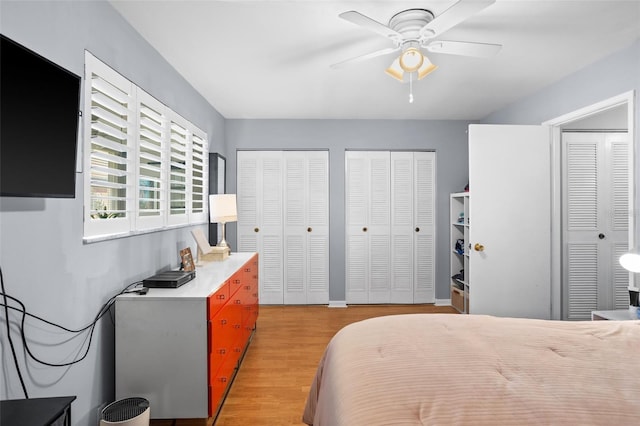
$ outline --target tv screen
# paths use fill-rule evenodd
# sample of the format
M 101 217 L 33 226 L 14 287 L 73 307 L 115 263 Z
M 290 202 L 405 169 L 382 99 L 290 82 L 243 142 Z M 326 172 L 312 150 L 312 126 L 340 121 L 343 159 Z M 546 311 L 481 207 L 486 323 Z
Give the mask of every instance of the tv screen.
M 75 198 L 76 159 L 79 117 L 80 77 L 74 74 L 1 34 L 0 54 L 0 196 L 60 198 Z

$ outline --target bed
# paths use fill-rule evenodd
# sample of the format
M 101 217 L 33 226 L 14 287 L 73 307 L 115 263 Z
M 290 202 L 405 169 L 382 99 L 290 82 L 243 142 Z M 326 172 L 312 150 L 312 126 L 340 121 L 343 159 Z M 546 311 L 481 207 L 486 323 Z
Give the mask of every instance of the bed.
M 409 314 L 373 318 L 348 325 L 334 336 L 325 350 L 310 388 L 303 414 L 303 423 L 315 426 L 440 425 L 570 425 L 640 425 L 640 321 L 589 321 L 575 322 L 493 317 L 480 315 Z

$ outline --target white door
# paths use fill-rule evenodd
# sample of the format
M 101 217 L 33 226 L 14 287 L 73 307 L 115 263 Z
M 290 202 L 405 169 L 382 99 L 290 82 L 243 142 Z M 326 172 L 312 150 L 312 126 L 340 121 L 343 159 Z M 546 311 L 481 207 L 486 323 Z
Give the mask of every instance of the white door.
M 414 196 L 415 178 L 413 152 L 391 152 L 391 247 L 391 265 L 390 284 L 391 288 L 390 301 L 394 303 L 413 303 L 414 283 L 414 267 L 415 263 L 413 242 L 414 232 L 414 205 L 416 201 Z
M 563 192 L 563 297 L 563 319 L 585 320 L 590 318 L 591 310 L 625 309 L 628 305 L 628 273 L 620 265 L 617 259 L 628 250 L 629 194 L 629 164 L 631 156 L 627 133 L 564 132 L 562 136 Z
M 391 152 L 391 296 L 390 301 L 394 303 L 435 303 L 434 235 L 434 219 L 435 157 L 434 152 Z
M 469 125 L 469 183 L 471 192 L 469 218 L 470 230 L 469 282 L 470 312 L 476 314 L 549 319 L 551 314 L 550 294 L 551 290 L 550 259 L 551 240 L 550 179 L 550 130 L 547 126 Z
M 259 298 L 261 304 L 282 304 L 284 292 L 283 279 L 283 245 L 282 182 L 283 166 L 282 153 L 275 151 L 238 151 L 237 156 L 237 197 L 238 219 L 237 230 L 239 251 L 254 251 L 259 253 Z
M 346 178 L 345 198 L 346 210 L 345 216 L 346 230 L 346 303 L 389 303 L 390 297 L 390 152 L 374 152 L 346 151 L 345 156 Z
M 291 151 L 284 153 L 285 168 L 284 187 L 284 245 L 285 249 L 284 270 L 284 304 L 325 304 L 329 302 L 329 222 L 328 151 Z
M 413 303 L 435 303 L 435 220 L 436 156 L 435 152 L 415 152 L 414 157 L 415 183 L 414 190 L 414 242 L 414 298 Z

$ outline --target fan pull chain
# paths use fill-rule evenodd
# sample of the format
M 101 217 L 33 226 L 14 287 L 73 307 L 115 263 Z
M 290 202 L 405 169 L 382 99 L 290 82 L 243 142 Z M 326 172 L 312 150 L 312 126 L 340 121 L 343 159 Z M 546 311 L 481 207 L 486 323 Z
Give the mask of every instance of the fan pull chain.
M 413 93 L 412 87 L 413 89 L 412 80 L 413 73 L 409 73 L 410 85 L 409 102 L 409 103 L 413 103 L 413 102 L 414 99 L 412 91 Z

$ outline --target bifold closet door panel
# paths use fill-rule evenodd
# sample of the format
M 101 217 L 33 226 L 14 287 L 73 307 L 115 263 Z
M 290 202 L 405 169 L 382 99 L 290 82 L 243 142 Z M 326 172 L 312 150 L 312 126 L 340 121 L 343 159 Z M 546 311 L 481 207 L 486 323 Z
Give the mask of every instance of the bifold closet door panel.
M 259 275 L 259 298 L 261 303 L 268 304 L 281 304 L 283 299 L 283 238 L 282 187 L 283 165 L 282 153 L 278 151 L 238 151 L 237 156 L 238 166 L 237 170 L 238 236 L 238 251 L 256 251 L 260 254 Z
M 285 163 L 284 188 L 284 245 L 285 249 L 284 270 L 284 304 L 326 304 L 329 300 L 329 222 L 329 191 L 328 168 L 328 151 L 285 151 L 284 155 Z
M 346 169 L 346 190 L 346 298 L 348 303 L 389 303 L 391 299 L 391 271 L 390 264 L 391 246 L 390 223 L 390 153 L 386 151 L 365 152 L 361 151 L 347 151 L 345 155 Z

